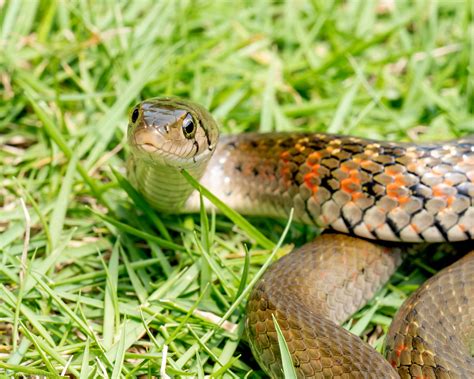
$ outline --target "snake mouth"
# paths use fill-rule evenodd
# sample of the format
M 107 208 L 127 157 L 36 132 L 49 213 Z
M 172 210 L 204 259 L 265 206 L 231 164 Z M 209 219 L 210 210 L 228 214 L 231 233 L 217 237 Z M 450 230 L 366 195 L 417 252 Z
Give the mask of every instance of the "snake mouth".
M 140 129 L 135 132 L 133 136 L 134 138 L 135 145 L 144 151 L 148 153 L 154 153 L 160 151 L 164 141 L 160 141 L 160 137 L 156 131 L 152 131 L 147 129 Z
M 144 127 L 136 130 L 131 136 L 131 144 L 142 157 L 151 161 L 164 164 L 173 167 L 184 168 L 192 166 L 204 159 L 207 159 L 210 153 L 205 151 L 198 154 L 196 145 L 190 144 L 182 146 L 178 146 L 174 140 L 167 138 L 156 129 Z

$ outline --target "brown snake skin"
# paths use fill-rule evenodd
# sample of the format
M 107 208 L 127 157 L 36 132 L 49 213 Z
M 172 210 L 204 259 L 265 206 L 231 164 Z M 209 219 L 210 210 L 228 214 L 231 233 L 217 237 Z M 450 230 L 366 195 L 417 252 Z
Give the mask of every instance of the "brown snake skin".
M 367 344 L 338 325 L 345 321 L 357 310 L 367 303 L 388 279 L 401 261 L 400 249 L 388 247 L 365 240 L 343 235 L 322 235 L 312 243 L 308 244 L 277 261 L 267 271 L 252 291 L 247 307 L 247 330 L 253 353 L 259 363 L 272 377 L 282 377 L 281 359 L 277 337 L 272 318 L 273 313 L 284 334 L 298 377 L 311 378 L 413 378 L 421 379 L 442 378 L 474 378 L 474 361 L 468 348 L 474 339 L 474 251 L 457 263 L 442 271 L 425 283 L 403 306 L 392 323 L 386 342 L 387 360 Z
M 295 209 L 295 219 L 305 223 L 312 224 L 365 238 L 389 241 L 422 242 L 460 241 L 474 238 L 474 143 L 472 139 L 449 142 L 439 145 L 405 145 L 398 143 L 377 142 L 354 137 L 344 137 L 325 134 L 246 134 L 222 139 L 201 181 L 230 206 L 244 214 L 286 218 L 291 208 Z
M 474 139 L 468 139 L 429 145 L 415 145 L 374 141 L 355 137 L 298 133 L 246 134 L 222 138 L 216 149 L 217 129 L 210 115 L 201 106 L 178 99 L 149 99 L 133 108 L 129 127 L 129 139 L 132 151 L 128 166 L 130 180 L 156 209 L 167 212 L 193 211 L 199 208 L 199 196 L 187 187 L 178 169 L 185 167 L 196 176 L 202 175 L 201 183 L 228 205 L 243 214 L 286 218 L 293 207 L 297 221 L 335 230 L 349 235 L 324 235 L 279 260 L 271 266 L 256 285 L 249 299 L 246 327 L 254 356 L 268 374 L 282 378 L 281 360 L 272 315 L 276 317 L 286 339 L 298 377 L 331 378 L 474 378 L 474 363 L 471 352 L 474 341 L 474 251 L 426 282 L 404 305 L 392 324 L 386 342 L 387 360 L 358 338 L 338 326 L 371 298 L 388 279 L 400 262 L 400 248 L 366 240 L 417 242 L 465 241 L 474 239 Z M 206 168 L 205 164 L 213 149 L 215 151 Z M 200 127 L 192 129 L 190 120 Z
M 433 242 L 474 239 L 474 147 L 471 140 L 421 146 L 376 142 L 353 137 L 340 137 L 329 135 L 248 134 L 222 140 L 201 182 L 217 190 L 218 196 L 242 213 L 284 217 L 294 206 L 295 216 L 300 221 L 371 239 Z M 394 378 L 474 378 L 474 363 L 468 347 L 474 337 L 474 253 L 455 269 L 449 269 L 439 274 L 433 285 L 430 281 L 418 291 L 428 297 L 415 295 L 393 323 L 387 343 L 388 362 L 356 337 L 341 329 L 335 334 L 333 329 L 366 303 L 389 277 L 397 266 L 398 259 L 387 254 L 388 248 L 370 242 L 341 235 L 325 236 L 281 259 L 269 269 L 251 294 L 248 306 L 247 328 L 253 352 L 259 364 L 275 377 L 282 375 L 278 344 L 271 314 L 275 315 L 287 342 L 299 377 Z M 370 265 L 369 253 L 378 256 L 374 267 Z M 218 187 L 212 182 L 216 176 L 225 178 Z M 451 312 L 443 311 L 448 306 Z

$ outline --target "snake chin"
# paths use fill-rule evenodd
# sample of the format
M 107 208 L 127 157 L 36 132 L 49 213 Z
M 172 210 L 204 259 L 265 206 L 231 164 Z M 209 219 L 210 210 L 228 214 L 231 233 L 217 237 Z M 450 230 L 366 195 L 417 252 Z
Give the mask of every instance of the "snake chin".
M 157 152 L 158 148 L 152 144 L 146 143 L 142 143 L 144 144 L 140 144 L 139 147 L 146 152 L 151 153 Z
M 137 144 L 134 150 L 134 155 L 140 159 L 151 163 L 174 168 L 178 170 L 183 169 L 189 169 L 199 165 L 200 163 L 209 159 L 212 153 L 212 151 L 202 153 L 194 157 L 184 157 L 174 152 L 169 151 L 148 143 L 143 143 L 141 144 Z

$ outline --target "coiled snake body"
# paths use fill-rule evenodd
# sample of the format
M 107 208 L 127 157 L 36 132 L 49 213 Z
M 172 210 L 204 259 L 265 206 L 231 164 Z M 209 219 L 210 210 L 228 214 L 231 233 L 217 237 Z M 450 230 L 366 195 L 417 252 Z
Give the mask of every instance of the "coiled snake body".
M 224 202 L 243 214 L 284 218 L 293 207 L 296 221 L 334 230 L 345 234 L 325 235 L 284 257 L 270 267 L 255 287 L 248 302 L 247 331 L 254 356 L 267 373 L 275 377 L 282 376 L 281 361 L 272 315 L 276 317 L 286 339 L 298 377 L 446 378 L 474 378 L 474 363 L 470 349 L 474 339 L 474 252 L 432 278 L 407 301 L 392 324 L 386 343 L 387 361 L 359 338 L 337 326 L 368 301 L 397 267 L 400 261 L 400 249 L 368 240 L 414 242 L 462 241 L 474 239 L 474 140 L 467 139 L 439 144 L 421 145 L 380 142 L 353 137 L 303 133 L 246 134 L 222 138 L 218 145 L 218 128 L 207 111 L 197 104 L 175 98 L 147 99 L 131 111 L 128 132 L 131 151 L 128 167 L 130 180 L 156 210 L 168 212 L 193 211 L 199 206 L 199 199 L 179 171 L 184 167 Z

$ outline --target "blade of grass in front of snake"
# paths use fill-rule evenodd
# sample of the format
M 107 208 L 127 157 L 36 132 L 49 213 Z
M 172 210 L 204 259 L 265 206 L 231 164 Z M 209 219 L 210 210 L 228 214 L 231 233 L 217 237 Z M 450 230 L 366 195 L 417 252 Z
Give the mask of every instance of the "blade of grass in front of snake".
M 284 377 L 288 379 L 297 379 L 296 373 L 286 341 L 279 325 L 273 313 L 272 315 L 273 322 L 277 333 L 278 343 L 281 356 Z
M 241 277 L 240 283 L 236 294 L 234 299 L 234 303 L 240 295 L 241 295 L 245 288 L 247 282 L 250 265 L 250 254 L 248 249 L 246 245 L 244 243 L 243 247 L 245 252 L 244 265 L 242 272 Z
M 240 295 L 234 302 L 230 308 L 225 313 L 221 320 L 220 325 L 227 319 L 242 301 L 249 293 L 253 287 L 273 261 L 273 260 L 280 248 L 289 230 L 291 223 L 293 219 L 294 210 L 291 208 L 287 223 L 283 232 L 279 240 L 275 246 L 267 259 L 260 269 L 245 288 Z
M 266 237 L 251 224 L 242 216 L 224 203 L 203 186 L 184 169 L 181 172 L 188 182 L 214 205 L 226 216 L 245 232 L 260 245 L 268 249 L 273 249 L 276 245 Z

